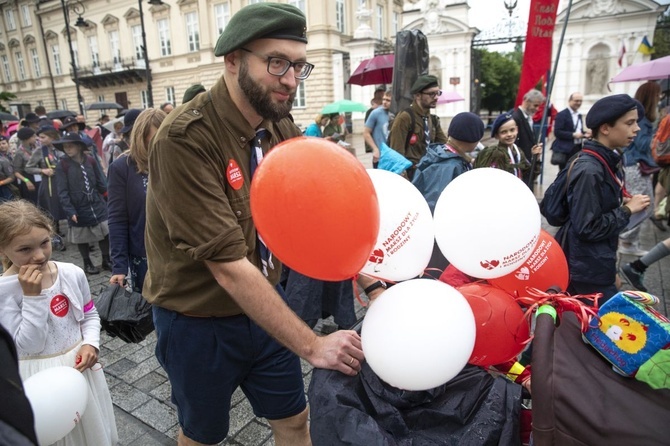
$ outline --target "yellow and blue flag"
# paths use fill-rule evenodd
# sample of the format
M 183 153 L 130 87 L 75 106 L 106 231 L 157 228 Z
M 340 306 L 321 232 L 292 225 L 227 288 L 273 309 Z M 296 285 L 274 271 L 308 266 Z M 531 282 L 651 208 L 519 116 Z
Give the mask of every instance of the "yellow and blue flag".
M 650 44 L 647 38 L 647 36 L 644 36 L 640 45 L 638 49 L 638 53 L 639 52 L 646 55 L 654 54 L 655 50 L 652 44 Z

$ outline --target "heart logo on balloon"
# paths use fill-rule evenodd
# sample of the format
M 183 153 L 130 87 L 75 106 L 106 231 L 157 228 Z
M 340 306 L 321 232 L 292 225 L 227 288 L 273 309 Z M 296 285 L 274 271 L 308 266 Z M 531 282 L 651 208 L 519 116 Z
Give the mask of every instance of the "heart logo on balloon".
M 499 261 L 497 260 L 491 260 L 489 261 L 485 260 L 480 262 L 480 265 L 484 268 L 488 270 L 491 270 L 495 268 L 499 265 Z
M 380 264 L 383 263 L 384 257 L 384 253 L 382 249 L 375 249 L 371 254 L 369 258 L 369 261 L 376 264 Z

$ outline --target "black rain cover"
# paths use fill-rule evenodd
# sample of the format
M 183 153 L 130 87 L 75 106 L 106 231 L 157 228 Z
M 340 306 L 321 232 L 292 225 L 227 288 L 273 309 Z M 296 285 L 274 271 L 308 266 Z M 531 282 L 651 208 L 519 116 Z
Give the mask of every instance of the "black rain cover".
M 482 369 L 469 365 L 451 381 L 439 387 L 425 391 L 404 391 L 393 387 L 380 380 L 365 361 L 360 374 L 352 378 L 334 370 L 314 369 L 308 392 L 311 416 L 310 429 L 314 446 L 342 445 L 386 446 L 457 445 L 521 445 L 519 419 L 522 387 L 501 377 L 494 378 Z
M 413 98 L 410 92 L 411 86 L 415 82 L 419 75 L 428 74 L 429 62 L 429 54 L 428 41 L 425 35 L 419 30 L 409 30 L 401 31 L 396 34 L 396 42 L 394 64 L 392 92 L 392 101 L 390 110 L 394 115 L 408 107 L 411 103 Z

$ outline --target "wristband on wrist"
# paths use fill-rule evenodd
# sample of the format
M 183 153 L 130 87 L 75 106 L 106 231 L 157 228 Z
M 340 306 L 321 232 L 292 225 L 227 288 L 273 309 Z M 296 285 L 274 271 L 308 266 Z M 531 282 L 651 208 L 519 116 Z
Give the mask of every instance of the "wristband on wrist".
M 554 307 L 550 305 L 542 305 L 537 309 L 536 313 L 536 317 L 543 313 L 545 314 L 549 314 L 552 318 L 555 324 L 557 317 L 557 313 Z
M 26 177 L 24 177 L 23 180 L 24 183 L 28 183 L 31 181 Z
M 363 290 L 366 295 L 379 288 L 387 289 L 386 288 L 386 284 L 381 281 L 377 281 L 367 287 Z

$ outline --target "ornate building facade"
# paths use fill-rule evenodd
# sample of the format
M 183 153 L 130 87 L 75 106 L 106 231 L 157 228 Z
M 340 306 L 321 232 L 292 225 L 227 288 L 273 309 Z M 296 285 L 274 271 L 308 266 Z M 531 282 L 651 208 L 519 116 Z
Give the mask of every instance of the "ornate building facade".
M 15 94 L 14 110 L 22 114 L 40 104 L 49 110 L 64 109 L 76 111 L 96 101 L 116 102 L 127 108 L 145 108 L 151 99 L 147 89 L 150 83 L 154 107 L 168 101 L 179 105 L 185 89 L 197 82 L 210 89 L 223 70 L 222 58 L 214 57 L 213 50 L 219 35 L 232 15 L 243 6 L 258 0 L 67 0 L 0 0 L 0 89 Z M 360 62 L 381 52 L 393 51 L 395 34 L 402 29 L 420 29 L 428 38 L 430 53 L 430 72 L 441 79 L 442 88 L 457 91 L 466 101 L 438 106 L 437 114 L 448 118 L 461 111 L 471 110 L 471 52 L 473 40 L 479 31 L 470 25 L 470 9 L 466 0 L 277 0 L 293 4 L 305 12 L 308 24 L 308 60 L 317 67 L 299 89 L 293 113 L 297 123 L 306 127 L 324 104 L 345 98 L 368 104 L 373 95 L 374 86 L 351 86 L 345 82 Z M 554 90 L 555 103 L 560 107 L 571 91 L 585 91 L 587 102 L 607 93 L 606 81 L 616 73 L 618 54 L 623 41 L 627 46 L 627 63 L 639 62 L 642 55 L 635 52 L 643 36 L 652 37 L 656 18 L 665 9 L 652 0 L 580 0 L 573 5 Z M 613 84 L 613 92 L 633 92 L 637 85 Z M 363 113 L 353 113 L 354 131 L 360 131 Z M 555 34 L 556 43 L 566 13 L 560 13 Z M 76 61 L 80 100 L 77 96 L 72 58 Z M 86 112 L 90 121 L 97 119 L 100 111 Z M 144 39 L 146 44 L 149 65 L 144 56 Z

